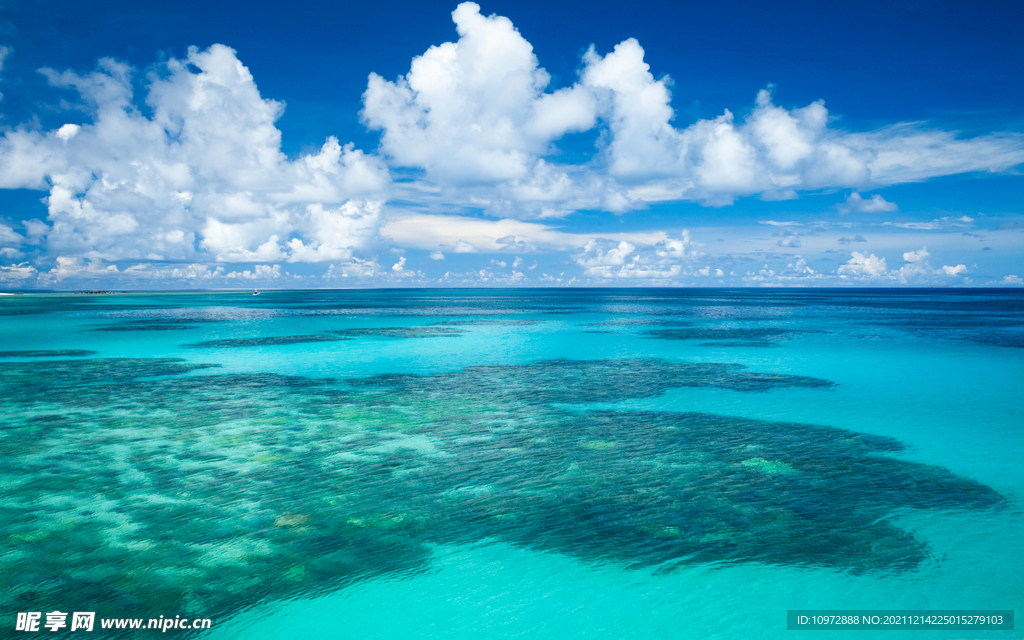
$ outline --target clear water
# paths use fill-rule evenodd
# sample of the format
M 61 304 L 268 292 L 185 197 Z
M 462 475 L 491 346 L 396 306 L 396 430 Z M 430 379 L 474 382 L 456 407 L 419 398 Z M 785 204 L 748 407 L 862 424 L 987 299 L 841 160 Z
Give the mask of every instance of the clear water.
M 785 636 L 787 609 L 1024 609 L 1024 426 L 1019 409 L 1024 385 L 1024 295 L 1015 291 L 560 290 L 556 291 L 380 291 L 0 296 L 0 541 L 1 609 L 12 626 L 16 611 L 95 610 L 100 617 L 199 616 L 215 620 L 203 638 L 764 638 Z M 915 631 L 916 638 L 1012 638 L 1017 631 Z

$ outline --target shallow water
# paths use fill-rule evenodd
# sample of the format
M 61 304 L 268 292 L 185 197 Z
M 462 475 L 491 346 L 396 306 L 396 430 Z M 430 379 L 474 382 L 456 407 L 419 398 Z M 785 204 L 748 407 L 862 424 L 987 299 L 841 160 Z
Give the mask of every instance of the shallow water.
M 98 617 L 204 616 L 215 620 L 206 638 L 502 637 L 717 638 L 782 636 L 788 609 L 1022 609 L 1024 448 L 1019 408 L 1024 379 L 1024 294 L 1012 291 L 561 290 L 557 291 L 382 291 L 4 296 L 1 300 L 0 431 L 0 574 L 7 578 L 0 600 L 11 621 L 17 611 L 96 611 Z M 1017 637 L 1006 631 L 916 631 L 925 638 Z

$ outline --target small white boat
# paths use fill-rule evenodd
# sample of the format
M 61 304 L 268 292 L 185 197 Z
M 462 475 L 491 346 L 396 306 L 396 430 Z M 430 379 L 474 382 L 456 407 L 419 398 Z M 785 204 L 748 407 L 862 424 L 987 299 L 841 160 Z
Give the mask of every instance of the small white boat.
M 254 290 L 253 294 L 251 295 L 259 295 L 259 291 L 258 290 Z

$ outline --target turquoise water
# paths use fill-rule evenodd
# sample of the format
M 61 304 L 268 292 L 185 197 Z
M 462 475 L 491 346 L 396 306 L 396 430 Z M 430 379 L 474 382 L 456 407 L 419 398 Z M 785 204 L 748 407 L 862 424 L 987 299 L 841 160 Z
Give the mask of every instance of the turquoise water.
M 1015 291 L 552 290 L 548 291 L 377 291 L 0 296 L 0 488 L 0 570 L 5 620 L 20 611 L 96 611 L 98 617 L 206 616 L 215 622 L 203 638 L 763 638 L 784 636 L 787 609 L 1024 609 L 1024 464 L 1020 403 L 1024 381 L 1024 295 Z M 914 631 L 921 638 L 1017 638 L 1020 631 Z

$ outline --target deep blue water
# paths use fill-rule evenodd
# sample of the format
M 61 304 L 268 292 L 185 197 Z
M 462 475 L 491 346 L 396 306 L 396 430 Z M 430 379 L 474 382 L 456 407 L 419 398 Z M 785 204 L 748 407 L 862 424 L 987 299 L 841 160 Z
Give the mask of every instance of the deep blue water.
M 96 611 L 98 617 L 212 617 L 208 638 L 772 638 L 786 635 L 786 609 L 1024 609 L 1024 438 L 1020 407 L 1024 385 L 1024 292 L 1001 290 L 610 290 L 328 291 L 233 293 L 26 294 L 0 296 L 0 530 L 3 619 L 24 611 Z M 915 638 L 1016 638 L 1013 631 L 915 631 Z

